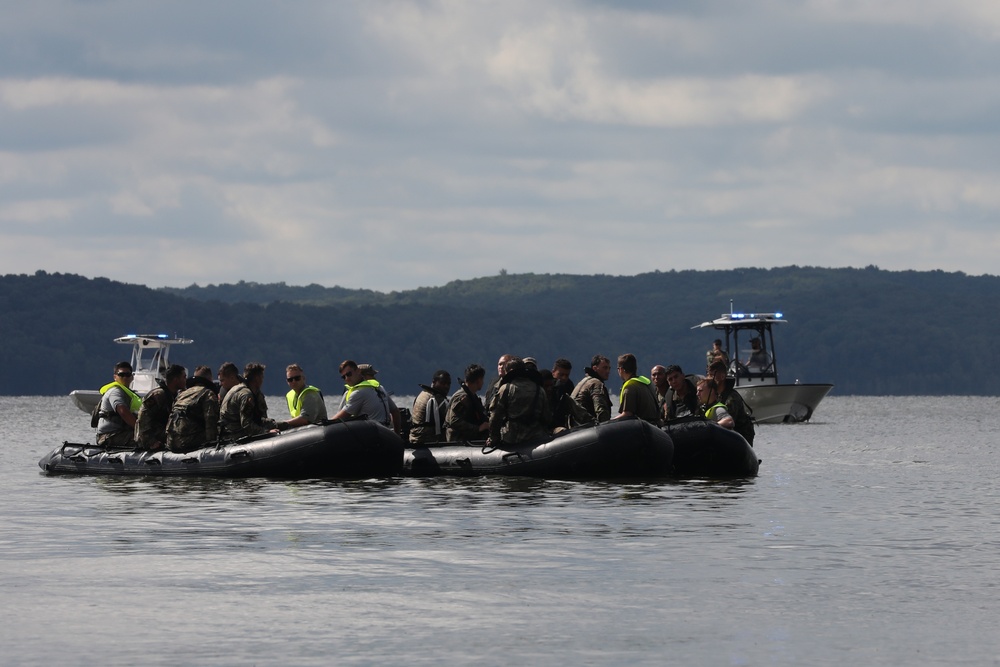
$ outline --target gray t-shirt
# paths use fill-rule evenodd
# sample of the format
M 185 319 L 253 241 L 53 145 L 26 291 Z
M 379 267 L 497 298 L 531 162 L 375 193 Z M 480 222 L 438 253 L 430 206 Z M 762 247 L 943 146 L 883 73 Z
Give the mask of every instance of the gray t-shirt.
M 106 414 L 113 415 L 109 418 L 101 417 L 98 422 L 97 429 L 98 434 L 114 433 L 127 428 L 122 420 L 118 415 L 117 408 L 122 405 L 128 410 L 131 405 L 131 401 L 126 392 L 118 386 L 113 386 L 105 392 L 101 399 L 101 412 Z
M 305 416 L 308 420 L 310 424 L 318 424 L 328 418 L 327 410 L 321 394 L 317 391 L 307 391 L 301 398 L 301 407 L 300 416 Z
M 345 394 L 341 401 L 340 408 L 346 409 L 348 413 L 354 416 L 365 415 L 370 419 L 387 426 L 391 425 L 391 418 L 388 405 L 388 397 L 384 391 L 380 392 L 371 386 L 360 386 Z

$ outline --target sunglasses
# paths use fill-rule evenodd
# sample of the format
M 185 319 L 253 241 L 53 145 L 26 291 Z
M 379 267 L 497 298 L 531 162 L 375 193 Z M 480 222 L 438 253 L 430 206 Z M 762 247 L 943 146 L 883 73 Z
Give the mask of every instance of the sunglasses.
M 342 379 L 346 380 L 354 375 L 354 371 L 350 371 L 346 373 L 341 375 Z
M 130 372 L 119 372 L 115 374 L 119 377 L 132 377 L 134 373 Z
M 290 383 L 298 381 L 302 379 L 302 375 L 298 375 L 294 376 L 285 378 L 287 382 Z

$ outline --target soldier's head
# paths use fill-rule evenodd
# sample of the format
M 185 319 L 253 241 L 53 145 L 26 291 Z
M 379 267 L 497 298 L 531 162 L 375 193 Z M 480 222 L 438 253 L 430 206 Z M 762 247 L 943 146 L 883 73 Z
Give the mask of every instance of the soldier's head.
M 662 392 L 668 387 L 667 374 L 667 369 L 661 365 L 657 365 L 652 368 L 650 373 L 651 379 L 656 387 Z
M 450 391 L 452 380 L 449 372 L 445 370 L 437 370 L 432 379 L 432 384 L 431 386 L 435 393 L 446 394 Z
M 168 368 L 164 375 L 165 383 L 168 389 L 175 393 L 185 388 L 187 381 L 187 372 L 185 367 L 175 364 L 171 364 Z
M 297 393 L 303 389 L 306 385 L 305 375 L 303 369 L 297 364 L 292 363 L 286 367 L 286 381 L 290 389 L 294 390 Z
M 259 391 L 263 383 L 264 377 L 265 365 L 257 362 L 248 362 L 244 368 L 244 383 L 248 386 Z
M 697 397 L 699 402 L 706 405 L 713 403 L 717 400 L 717 386 L 714 380 L 704 378 L 697 383 Z
M 564 358 L 558 358 L 554 363 L 551 371 L 554 381 L 564 382 L 569 380 L 572 369 L 572 365 L 570 361 Z
M 506 363 L 515 357 L 511 354 L 504 354 L 498 359 L 497 370 L 499 376 L 503 377 L 506 372 Z
M 512 355 L 507 355 L 510 357 L 504 366 L 504 376 L 515 374 L 523 374 L 525 370 L 525 366 L 523 360 L 519 357 Z
M 605 356 L 600 354 L 597 354 L 592 358 L 590 367 L 594 374 L 603 381 L 607 380 L 609 376 L 611 367 L 609 359 Z
M 115 364 L 113 375 L 115 381 L 126 386 L 130 386 L 134 377 L 133 369 L 130 362 L 126 361 L 121 361 Z
M 465 383 L 469 390 L 475 393 L 481 389 L 484 383 L 485 374 L 486 372 L 484 368 L 477 364 L 470 364 L 465 370 Z
M 637 373 L 637 361 L 634 355 L 630 353 L 626 353 L 619 356 L 617 360 L 617 366 L 620 374 L 629 377 L 634 377 Z
M 667 384 L 675 391 L 683 391 L 685 380 L 685 376 L 682 369 L 679 365 L 670 365 L 665 369 Z
M 240 380 L 238 369 L 236 365 L 232 362 L 224 362 L 220 367 L 218 371 L 218 380 L 221 388 L 227 391 L 238 384 Z
M 339 369 L 342 378 L 349 386 L 353 386 L 363 381 L 364 379 L 359 370 L 357 363 L 352 360 L 345 360 L 340 364 Z

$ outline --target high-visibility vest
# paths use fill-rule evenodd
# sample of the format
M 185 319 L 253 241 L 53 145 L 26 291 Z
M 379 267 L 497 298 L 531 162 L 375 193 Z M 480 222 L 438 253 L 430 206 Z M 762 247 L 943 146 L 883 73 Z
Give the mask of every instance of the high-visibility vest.
M 138 413 L 142 403 L 142 399 L 127 386 L 117 381 L 115 381 L 101 387 L 100 392 L 102 396 L 112 388 L 116 386 L 122 389 L 125 393 L 129 400 L 130 404 L 129 408 L 131 413 Z
M 290 390 L 286 395 L 286 399 L 290 414 L 293 418 L 300 416 L 302 407 L 302 400 L 307 392 L 314 392 L 321 393 L 317 387 L 311 385 L 304 388 L 301 392 L 297 393 L 293 390 Z

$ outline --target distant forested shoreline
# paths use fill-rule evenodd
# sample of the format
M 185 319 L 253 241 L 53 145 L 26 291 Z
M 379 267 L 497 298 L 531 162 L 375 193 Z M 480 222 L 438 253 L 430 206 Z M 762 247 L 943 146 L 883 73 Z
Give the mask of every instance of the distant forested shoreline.
M 611 357 L 632 351 L 644 372 L 657 363 L 678 363 L 688 372 L 700 372 L 715 332 L 691 327 L 729 311 L 731 301 L 738 312 L 783 312 L 789 323 L 776 329 L 777 356 L 783 381 L 833 382 L 835 395 L 999 395 L 1000 376 L 980 369 L 996 367 L 1000 354 L 994 341 L 1000 318 L 1000 277 L 945 272 L 791 266 L 771 269 L 745 268 L 722 271 L 660 271 L 633 276 L 546 274 L 506 274 L 389 293 L 354 288 L 247 283 L 155 289 L 106 279 L 47 272 L 0 276 L 0 333 L 3 368 L 0 395 L 54 395 L 107 383 L 114 361 L 128 356 L 129 350 L 110 341 L 127 333 L 169 333 L 193 338 L 195 344 L 175 349 L 173 360 L 188 366 L 259 361 L 268 365 L 265 393 L 284 394 L 283 368 L 294 361 L 305 367 L 309 381 L 333 396 L 343 390 L 336 366 L 344 359 L 373 363 L 380 371 L 379 379 L 397 394 L 411 395 L 441 367 L 458 379 L 468 363 L 480 363 L 493 375 L 497 356 L 506 352 L 536 357 L 543 366 L 562 356 L 572 360 L 576 380 L 595 352 Z M 618 391 L 614 374 L 608 387 Z

